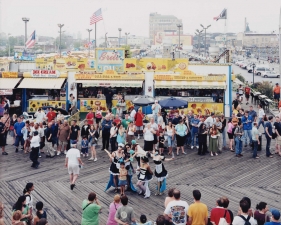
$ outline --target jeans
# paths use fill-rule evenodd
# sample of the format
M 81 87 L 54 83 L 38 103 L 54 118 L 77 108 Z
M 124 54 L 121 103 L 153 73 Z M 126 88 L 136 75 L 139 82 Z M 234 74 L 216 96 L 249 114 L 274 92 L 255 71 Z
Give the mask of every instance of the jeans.
M 241 139 L 242 138 L 236 137 L 235 138 L 235 151 L 236 155 L 238 155 L 242 153 L 242 149 L 243 143 Z
M 188 132 L 188 134 L 186 136 L 185 144 L 187 145 L 191 145 L 192 140 L 191 136 L 191 132 Z
M 156 124 L 158 124 L 158 115 L 157 114 L 153 114 L 154 119 Z
M 256 158 L 257 156 L 258 145 L 258 141 L 252 140 L 253 146 L 254 146 L 253 151 L 253 158 Z
M 257 129 L 259 129 L 260 125 L 261 125 L 261 123 L 264 128 L 264 123 L 263 118 L 259 118 Z
M 37 167 L 40 163 L 38 162 L 39 148 L 40 147 L 33 147 L 31 148 L 30 159 L 33 163 L 32 162 L 32 167 Z
M 267 142 L 266 145 L 266 155 L 268 158 L 271 154 L 270 150 L 271 138 L 269 136 L 265 135 L 266 137 Z
M 104 131 L 102 131 L 102 149 L 107 149 L 108 151 L 109 146 L 110 132 Z
M 172 137 L 173 136 L 168 136 L 168 147 L 174 147 L 174 142 L 175 136 L 173 140 Z
M 72 143 L 77 141 L 75 140 L 74 140 L 70 139 L 70 144 L 74 144 Z
M 222 134 L 223 144 L 222 142 L 223 147 L 226 147 L 226 133 L 225 128 L 222 133 Z
M 112 102 L 106 102 L 107 108 L 108 109 L 112 109 Z
M 252 131 L 250 130 L 244 130 L 245 145 L 247 145 L 248 141 L 247 143 L 247 136 L 249 139 L 249 143 L 251 146 L 252 142 Z
M 19 145 L 20 142 L 22 147 L 23 145 L 24 147 L 24 141 L 23 136 L 19 136 L 17 135 L 15 140 L 15 144 L 14 144 L 17 148 Z
M 194 146 L 194 138 L 196 143 L 195 145 L 198 146 L 198 132 L 191 131 L 191 146 Z

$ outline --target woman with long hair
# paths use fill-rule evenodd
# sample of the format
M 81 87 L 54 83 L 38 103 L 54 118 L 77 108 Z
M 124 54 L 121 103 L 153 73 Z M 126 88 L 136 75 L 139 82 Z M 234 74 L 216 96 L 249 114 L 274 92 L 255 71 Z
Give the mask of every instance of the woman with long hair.
M 205 155 L 207 151 L 207 140 L 208 128 L 207 130 L 206 124 L 202 123 L 201 123 L 199 127 L 198 134 L 198 142 L 199 144 L 198 155 Z
M 108 219 L 106 225 L 118 225 L 118 224 L 115 220 L 115 216 L 117 209 L 121 207 L 123 205 L 121 204 L 120 203 L 120 194 L 119 196 L 118 194 L 114 196 L 114 200 L 113 201 L 110 205 L 109 208 L 109 212 Z
M 99 136 L 99 133 L 97 127 L 99 125 L 93 125 L 93 123 L 90 127 L 89 132 L 90 139 L 89 143 L 90 141 L 91 151 L 91 158 L 87 159 L 90 161 L 97 161 L 96 151 L 95 147 L 97 144 Z
M 149 189 L 148 182 L 149 181 L 153 178 L 153 173 L 148 162 L 149 162 L 149 159 L 147 157 L 143 156 L 141 159 L 141 164 L 139 169 L 136 170 L 139 172 L 137 176 L 138 180 L 137 182 L 137 186 L 139 189 L 139 195 L 144 195 L 144 198 L 146 198 L 150 197 L 150 193 L 151 194 Z
M 234 137 L 233 130 L 235 127 L 233 123 L 232 124 L 232 120 L 229 120 L 228 123 L 227 133 L 229 140 L 229 145 L 230 151 L 234 152 L 234 148 L 233 150 L 234 144 Z
M 32 197 L 31 193 L 34 189 L 34 184 L 30 182 L 28 183 L 27 183 L 23 191 L 23 195 L 26 196 L 26 202 L 25 204 L 30 208 L 31 214 L 32 216 L 33 204 L 33 195 Z
M 46 211 L 43 210 L 43 203 L 40 201 L 36 203 L 36 211 L 37 209 L 36 215 L 33 222 L 35 224 L 33 225 L 37 225 L 40 219 L 43 218 L 47 219 L 47 216 Z
M 168 155 L 171 155 L 173 150 L 175 138 L 175 130 L 172 124 L 172 121 L 170 120 L 169 119 L 168 124 L 166 127 L 166 131 L 168 138 Z
M 29 208 L 26 204 L 26 196 L 20 196 L 15 204 L 14 203 L 13 210 L 13 215 L 17 210 L 21 211 L 22 215 L 21 219 L 20 220 L 20 221 L 25 222 L 28 224 L 31 224 L 32 219 L 31 216 L 32 216 L 31 212 Z M 13 223 L 13 219 L 12 217 L 12 221 Z
M 260 202 L 256 207 L 256 211 L 254 213 L 254 219 L 256 219 L 257 223 L 257 225 L 263 225 L 267 222 L 270 222 L 270 217 L 265 213 L 269 210 L 268 207 L 267 203 L 263 202 Z
M 217 142 L 218 136 L 218 132 L 219 132 L 216 125 L 214 123 L 210 129 L 210 139 L 209 148 L 211 156 L 216 155 L 217 157 L 218 153 L 217 153 L 218 151 L 218 140 Z

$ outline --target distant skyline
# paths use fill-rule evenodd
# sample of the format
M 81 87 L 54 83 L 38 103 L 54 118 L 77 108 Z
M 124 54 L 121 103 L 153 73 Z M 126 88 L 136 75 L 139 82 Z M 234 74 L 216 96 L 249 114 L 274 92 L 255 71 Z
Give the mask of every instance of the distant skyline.
M 195 30 L 201 28 L 200 24 L 212 26 L 206 31 L 211 32 L 225 32 L 224 20 L 214 21 L 213 17 L 218 16 L 225 7 L 228 11 L 228 18 L 226 26 L 226 31 L 235 33 L 243 31 L 245 17 L 247 17 L 251 31 L 262 32 L 267 32 L 278 31 L 281 0 L 238 0 L 234 1 L 216 0 L 209 1 L 205 0 L 144 0 L 140 1 L 134 0 L 83 0 L 79 1 L 69 0 L 50 0 L 46 1 L 40 0 L 2 0 L 2 9 L 0 12 L 2 23 L 1 31 L 13 35 L 24 35 L 24 23 L 21 17 L 26 17 L 30 18 L 28 25 L 28 36 L 36 29 L 37 35 L 57 37 L 59 31 L 57 24 L 61 23 L 65 24 L 63 30 L 70 34 L 81 32 L 83 38 L 87 37 L 87 28 L 95 28 L 89 25 L 89 21 L 92 14 L 102 7 L 104 20 L 97 23 L 97 38 L 101 37 L 107 32 L 108 37 L 119 36 L 118 28 L 122 28 L 122 34 L 129 31 L 130 35 L 144 36 L 148 37 L 149 29 L 149 14 L 155 12 L 165 15 L 173 15 L 183 20 L 183 27 L 184 33 L 194 35 Z M 94 39 L 94 30 L 91 34 L 92 39 Z

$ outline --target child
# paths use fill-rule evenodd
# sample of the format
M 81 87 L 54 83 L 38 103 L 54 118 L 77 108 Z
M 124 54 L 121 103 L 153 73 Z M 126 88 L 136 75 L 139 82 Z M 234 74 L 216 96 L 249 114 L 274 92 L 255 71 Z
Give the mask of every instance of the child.
M 121 193 L 121 196 L 126 195 L 124 194 L 125 186 L 126 184 L 127 186 L 127 173 L 128 173 L 125 167 L 125 164 L 123 160 L 120 164 L 119 175 L 119 182 L 118 186 L 119 184 L 121 191 L 120 195 Z
M 30 128 L 29 121 L 26 121 L 25 123 L 25 127 L 22 128 L 21 133 L 23 134 L 24 144 L 24 153 L 26 153 L 30 152 L 29 147 L 30 149 Z
M 137 225 L 152 225 L 152 222 L 151 221 L 147 221 L 147 217 L 145 215 L 141 215 L 140 218 L 140 223 L 137 223 Z
M 37 208 L 36 217 L 34 219 L 34 224 L 37 224 L 41 218 L 43 218 L 47 219 L 47 216 L 46 211 L 43 210 L 43 203 L 39 201 L 39 202 L 36 203 L 36 210 Z
M 83 157 L 85 157 L 85 153 L 87 158 L 88 156 L 88 146 L 89 142 L 88 141 L 87 136 L 83 136 L 83 138 L 81 142 L 81 151 L 83 155 Z
M 159 145 L 158 143 L 159 153 L 161 155 L 163 153 L 164 147 L 165 138 L 164 137 L 163 131 L 160 131 L 159 142 L 158 140 Z

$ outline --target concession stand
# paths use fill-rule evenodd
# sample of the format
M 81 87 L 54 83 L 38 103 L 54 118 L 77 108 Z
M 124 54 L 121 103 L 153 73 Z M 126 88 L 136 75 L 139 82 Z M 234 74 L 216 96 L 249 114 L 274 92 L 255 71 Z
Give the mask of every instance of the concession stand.
M 112 106 L 115 107 L 122 96 L 124 96 L 126 103 L 127 108 L 132 105 L 131 101 L 137 96 L 143 94 L 143 85 L 145 78 L 144 74 L 141 72 L 136 72 L 118 73 L 114 70 L 106 70 L 102 73 L 92 72 L 80 72 L 75 74 L 75 82 L 77 85 L 77 91 L 78 109 L 80 106 L 80 112 L 88 112 L 90 108 L 96 109 L 99 106 L 103 112 L 107 110 L 106 104 L 106 100 L 105 96 L 110 90 L 113 95 L 112 98 Z
M 67 72 L 61 72 L 57 70 L 43 70 L 37 69 L 30 72 L 25 72 L 23 75 L 24 78 L 17 88 L 22 89 L 23 95 L 22 103 L 23 105 L 23 109 L 30 113 L 35 113 L 40 107 L 49 106 L 66 109 L 66 90 L 65 85 L 67 76 Z

